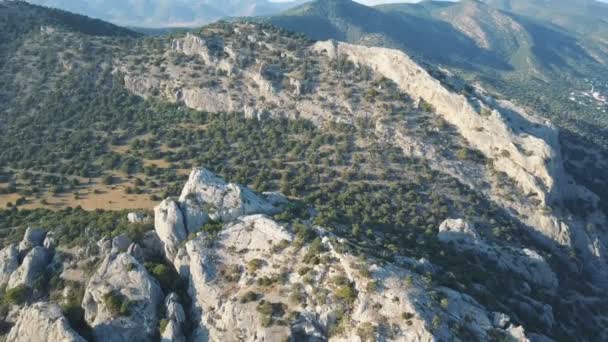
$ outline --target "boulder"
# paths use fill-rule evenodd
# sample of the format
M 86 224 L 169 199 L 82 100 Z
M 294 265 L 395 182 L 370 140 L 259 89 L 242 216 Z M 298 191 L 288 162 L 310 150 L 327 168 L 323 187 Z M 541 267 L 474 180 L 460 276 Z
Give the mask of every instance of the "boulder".
M 467 222 L 462 219 L 447 219 L 442 222 L 439 228 L 438 239 L 443 242 L 456 241 L 465 241 L 471 243 L 477 243 L 480 239 L 479 235 L 473 226 Z
M 170 320 L 162 332 L 161 337 L 161 342 L 185 342 L 185 338 L 182 331 L 181 325 L 172 320 Z
M 52 250 L 55 248 L 56 244 L 56 239 L 51 234 L 47 234 L 43 242 L 43 247 L 47 249 L 48 250 Z
M 38 246 L 32 249 L 28 252 L 20 266 L 14 271 L 9 280 L 8 288 L 13 288 L 22 285 L 29 287 L 34 287 L 36 280 L 41 276 L 42 276 L 49 262 L 49 254 L 45 248 Z
M 127 214 L 127 220 L 131 223 L 137 224 L 138 223 L 145 223 L 149 221 L 149 217 L 144 213 L 140 212 L 131 212 Z
M 126 253 L 108 255 L 102 262 L 96 272 L 91 278 L 85 290 L 82 306 L 85 312 L 85 319 L 92 329 L 96 341 L 150 341 L 156 332 L 159 317 L 158 308 L 162 301 L 163 295 L 159 284 L 134 257 Z
M 18 251 L 15 244 L 10 244 L 0 251 L 0 287 L 8 283 L 12 273 L 19 267 Z
M 14 325 L 11 329 L 6 339 L 7 342 L 28 342 L 32 341 L 41 342 L 83 342 L 87 341 L 77 334 L 70 326 L 67 320 L 63 315 L 59 305 L 43 302 L 39 302 L 30 306 L 22 308 L 18 314 L 18 318 Z
M 38 246 L 42 246 L 47 232 L 41 229 L 37 228 L 27 227 L 26 231 L 22 240 L 19 245 L 19 251 L 22 252 L 26 251 L 34 247 Z
M 183 307 L 179 302 L 178 297 L 176 293 L 170 293 L 165 299 L 164 305 L 165 309 L 165 315 L 168 320 L 172 320 L 179 324 L 183 324 L 186 320 L 186 316 Z
M 172 259 L 180 242 L 187 238 L 187 234 L 182 213 L 177 203 L 171 199 L 167 199 L 162 201 L 159 205 L 154 208 L 155 216 L 155 230 L 163 245 L 165 256 L 170 260 Z

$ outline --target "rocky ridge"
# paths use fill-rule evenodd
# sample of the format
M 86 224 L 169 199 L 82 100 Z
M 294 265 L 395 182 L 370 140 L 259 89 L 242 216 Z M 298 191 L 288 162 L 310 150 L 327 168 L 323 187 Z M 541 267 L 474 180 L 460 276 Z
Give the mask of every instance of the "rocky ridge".
M 279 213 L 282 209 L 270 203 L 286 204 L 286 199 L 278 194 L 260 195 L 241 185 L 226 182 L 204 168 L 194 168 L 182 191 L 184 198 L 197 198 L 197 217 L 218 218 L 222 221 L 208 221 L 186 239 L 175 236 L 177 229 L 167 229 L 182 213 L 181 202 L 174 201 L 174 211 L 155 210 L 155 231 L 148 232 L 136 243 L 123 234 L 95 242 L 96 248 L 84 253 L 97 260 L 96 270 L 86 282 L 81 306 L 95 341 L 160 339 L 166 341 L 245 339 L 249 340 L 346 341 L 382 340 L 389 341 L 433 340 L 488 340 L 496 338 L 518 341 L 551 341 L 540 331 L 550 331 L 556 324 L 552 306 L 532 298 L 531 290 L 555 292 L 559 284 L 550 264 L 534 250 L 500 246 L 484 240 L 473 225 L 459 219 L 448 219 L 438 228 L 437 239 L 450 247 L 497 263 L 501 272 L 513 274 L 526 280 L 510 299 L 517 312 L 515 316 L 488 307 L 455 284 L 450 286 L 430 280 L 446 271 L 431 261 L 399 256 L 390 261 L 351 253 L 351 243 L 308 221 L 279 221 L 266 214 Z M 17 342 L 34 336 L 25 332 L 32 324 L 48 327 L 49 335 L 76 341 L 83 340 L 71 328 L 55 304 L 39 302 L 24 307 L 18 312 L 9 335 Z M 180 295 L 160 283 L 146 263 L 164 257 L 184 288 Z M 538 317 L 541 330 L 535 325 L 530 332 L 518 316 L 522 310 Z M 17 245 L 2 250 L 2 255 L 12 255 Z M 157 238 L 165 243 L 164 249 L 154 242 Z M 180 231 L 187 231 L 181 220 Z
M 145 74 L 132 72 L 129 57 L 118 64 L 114 71 L 123 75 L 127 89 L 144 97 L 160 97 L 205 112 L 242 112 L 247 116 L 261 119 L 266 116 L 307 118 L 321 127 L 337 122 L 356 126 L 357 120 L 371 120 L 377 138 L 381 143 L 399 146 L 405 155 L 423 158 L 436 170 L 450 174 L 471 187 L 481 192 L 530 229 L 531 235 L 563 257 L 564 262 L 570 262 L 562 250 L 579 250 L 584 263 L 584 269 L 599 285 L 608 282 L 608 265 L 606 257 L 606 234 L 597 228 L 605 222 L 605 218 L 598 210 L 579 218 L 576 213 L 560 209 L 566 202 L 573 201 L 595 206 L 598 197 L 587 189 L 577 185 L 564 170 L 558 131 L 552 124 L 507 101 L 494 98 L 482 89 L 461 84 L 446 72 L 424 69 L 401 51 L 383 48 L 368 47 L 332 41 L 319 42 L 297 49 L 289 48 L 289 41 L 273 40 L 270 33 L 262 27 L 247 23 L 238 23 L 205 31 L 200 35 L 193 33 L 172 40 L 162 58 L 179 60 L 157 66 L 150 64 Z M 467 163 L 450 156 L 445 146 L 415 134 L 404 120 L 394 115 L 412 99 L 422 111 L 428 111 L 455 127 L 463 145 L 480 151 L 486 159 L 486 165 Z M 345 80 L 339 70 L 350 62 L 364 75 L 366 67 L 377 82 Z M 396 100 L 361 101 L 360 96 L 365 96 L 371 86 L 377 94 L 400 92 Z M 507 188 L 494 179 L 504 174 L 516 188 Z M 197 74 L 208 74 L 214 81 L 204 81 Z M 330 86 L 337 79 L 339 87 Z M 205 221 L 201 216 L 196 221 Z

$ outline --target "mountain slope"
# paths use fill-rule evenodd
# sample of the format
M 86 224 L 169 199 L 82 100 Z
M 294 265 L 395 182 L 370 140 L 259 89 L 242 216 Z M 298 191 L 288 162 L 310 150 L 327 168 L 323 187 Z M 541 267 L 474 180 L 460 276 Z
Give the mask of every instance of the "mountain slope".
M 605 158 L 570 160 L 561 152 L 560 131 L 548 121 L 438 67 L 419 64 L 402 51 L 329 41 L 316 42 L 267 24 L 240 21 L 216 23 L 199 29 L 162 36 L 96 36 L 69 29 L 62 22 L 42 26 L 35 22 L 3 51 L 0 78 L 0 198 L 7 208 L 0 211 L 0 335 L 37 339 L 37 332 L 54 320 L 57 335 L 95 337 L 101 341 L 212 336 L 218 340 L 264 336 L 269 340 L 381 340 L 442 339 L 480 340 L 516 338 L 593 341 L 606 340 L 605 291 L 608 274 L 605 180 L 586 190 L 563 167 L 568 161 L 605 170 Z M 13 4 L 3 9 L 37 9 L 41 19 L 50 12 L 30 5 Z
M 469 0 L 452 3 L 427 1 L 415 4 L 400 4 L 382 5 L 371 8 L 345 0 L 317 0 L 268 19 L 273 24 L 302 33 L 316 39 L 332 39 L 365 45 L 396 48 L 406 52 L 419 62 L 442 65 L 472 83 L 478 82 L 486 88 L 516 100 L 553 120 L 564 129 L 576 136 L 577 140 L 592 144 L 586 148 L 608 150 L 608 141 L 605 134 L 608 130 L 608 104 L 600 96 L 608 92 L 605 81 L 608 77 L 608 45 L 601 40 L 607 37 L 599 32 L 598 39 L 581 33 L 574 28 L 561 27 L 542 17 L 511 12 L 484 2 Z M 596 14 L 577 10 L 582 15 L 589 15 L 590 27 L 600 25 Z M 598 92 L 598 99 L 585 99 L 590 89 Z M 588 8 L 604 8 L 606 5 L 587 1 Z

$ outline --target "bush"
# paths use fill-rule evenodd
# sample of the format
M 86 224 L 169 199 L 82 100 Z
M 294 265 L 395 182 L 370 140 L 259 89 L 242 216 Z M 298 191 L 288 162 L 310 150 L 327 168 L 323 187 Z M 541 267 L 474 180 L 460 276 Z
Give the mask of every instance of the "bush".
M 260 296 L 256 293 L 252 291 L 249 291 L 240 297 L 239 302 L 242 303 L 247 303 L 252 301 L 256 301 L 259 297 Z
M 249 273 L 254 273 L 262 267 L 264 263 L 265 262 L 259 259 L 253 259 L 248 262 L 247 267 Z
M 26 302 L 29 298 L 31 291 L 27 286 L 23 285 L 19 285 L 19 286 L 6 290 L 3 301 L 8 304 L 15 305 L 20 305 Z
M 133 303 L 126 298 L 120 293 L 116 291 L 112 291 L 107 293 L 102 297 L 104 304 L 111 314 L 115 316 L 127 316 L 130 314 L 129 309 Z

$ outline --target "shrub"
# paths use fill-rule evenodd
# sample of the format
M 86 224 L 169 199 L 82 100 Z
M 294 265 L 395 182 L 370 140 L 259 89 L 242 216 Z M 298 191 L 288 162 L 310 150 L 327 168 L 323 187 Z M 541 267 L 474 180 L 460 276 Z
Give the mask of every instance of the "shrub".
M 253 259 L 248 262 L 247 267 L 249 273 L 254 273 L 262 267 L 264 263 L 262 260 L 258 259 Z
M 116 291 L 112 291 L 105 294 L 102 298 L 106 307 L 112 315 L 117 316 L 127 316 L 131 313 L 129 311 L 130 307 L 133 303 L 126 298 L 120 293 Z
M 245 303 L 253 301 L 256 301 L 259 297 L 260 296 L 256 293 L 252 291 L 249 291 L 240 297 L 239 302 L 241 303 Z
M 2 300 L 8 304 L 15 305 L 20 305 L 26 302 L 29 298 L 31 291 L 27 286 L 23 285 L 18 286 L 10 289 L 7 289 L 4 295 L 4 300 Z

